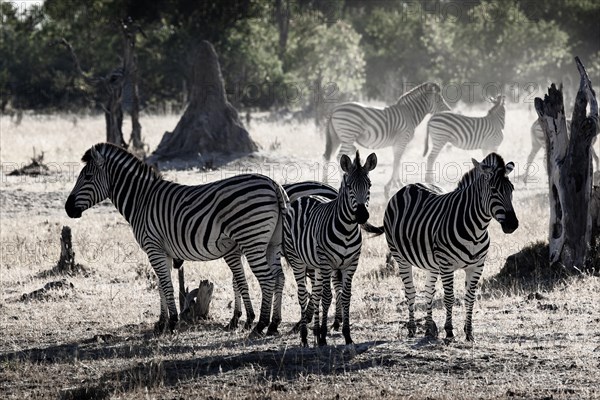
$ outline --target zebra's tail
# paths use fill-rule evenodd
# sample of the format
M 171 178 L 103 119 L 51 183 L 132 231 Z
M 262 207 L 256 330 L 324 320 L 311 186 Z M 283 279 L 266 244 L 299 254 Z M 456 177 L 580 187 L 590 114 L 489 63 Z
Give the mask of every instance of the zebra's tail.
M 367 223 L 361 225 L 362 229 L 368 233 L 371 233 L 375 235 L 373 236 L 378 236 L 384 233 L 384 227 L 382 226 L 378 227 L 373 225 L 367 222 Z
M 424 158 L 427 155 L 428 151 L 429 132 L 429 123 L 426 130 L 425 141 L 425 146 L 423 156 Z
M 290 202 L 287 194 L 283 187 L 275 182 L 272 183 L 277 187 L 275 187 L 279 209 L 279 215 L 274 233 L 273 238 L 271 242 L 276 242 L 274 243 L 281 246 L 281 241 L 283 237 L 283 221 L 287 212 L 288 207 Z
M 327 125 L 325 130 L 326 142 L 325 153 L 324 151 L 323 157 L 326 161 L 330 161 L 331 154 L 333 151 L 333 142 L 331 136 L 335 134 L 335 133 L 332 121 L 332 116 L 328 117 Z

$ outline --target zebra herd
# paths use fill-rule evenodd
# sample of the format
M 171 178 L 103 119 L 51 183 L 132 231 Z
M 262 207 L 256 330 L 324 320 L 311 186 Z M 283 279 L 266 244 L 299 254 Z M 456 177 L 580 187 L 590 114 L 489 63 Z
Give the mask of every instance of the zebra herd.
M 489 244 L 487 226 L 492 218 L 499 221 L 507 234 L 515 230 L 518 224 L 511 202 L 513 186 L 506 177 L 513 167 L 493 152 L 463 178 L 455 192 L 442 195 L 434 185 L 407 185 L 391 199 L 381 228 L 369 224 L 370 172 L 377 166 L 377 156 L 371 153 L 363 164 L 357 150 L 353 160 L 345 154 L 339 160 L 344 173 L 339 191 L 316 181 L 290 185 L 284 188 L 266 176 L 246 174 L 199 186 L 187 186 L 164 180 L 160 174 L 130 153 L 114 145 L 105 143 L 95 145 L 84 154 L 82 160 L 85 164 L 64 206 L 69 217 L 79 218 L 85 210 L 108 198 L 131 226 L 137 242 L 146 253 L 159 281 L 160 317 L 155 327 L 157 334 L 175 329 L 178 318 L 170 272 L 172 265 L 180 266 L 184 260 L 203 261 L 224 258 L 232 272 L 236 306 L 229 327 L 236 327 L 241 311 L 241 299 L 245 304 L 248 328 L 252 326 L 254 314 L 241 261 L 243 254 L 260 285 L 262 296 L 260 318 L 250 335 L 276 334 L 280 323 L 284 277 L 281 260 L 282 254 L 292 268 L 297 284 L 301 315 L 299 327 L 302 346 L 308 346 L 307 324 L 314 318 L 313 331 L 317 345 L 326 345 L 328 309 L 332 301 L 331 283 L 336 293 L 336 324 L 341 323 L 346 344 L 351 344 L 349 309 L 353 276 L 357 268 L 362 242 L 361 229 L 377 234 L 385 233 L 390 250 L 400 266 L 409 305 L 409 334 L 414 335 L 414 290 L 410 265 L 428 270 L 428 335 L 437 335 L 430 308 L 434 282 L 438 274 L 442 275 L 447 313 L 446 332 L 448 340 L 453 337 L 451 313 L 453 301 L 452 276 L 454 270 L 464 268 L 467 272 L 467 321 L 465 325 L 466 338 L 473 341 L 471 317 L 475 286 L 481 273 Z M 312 280 L 312 294 L 307 294 L 306 279 Z M 288 192 L 294 200 L 290 204 Z
M 426 271 L 425 297 L 427 309 L 425 335 L 436 337 L 439 331 L 432 317 L 432 302 L 438 277 L 443 283 L 446 318 L 444 326 L 447 340 L 453 340 L 454 271 L 465 269 L 465 338 L 473 341 L 472 315 L 476 287 L 483 270 L 490 243 L 487 230 L 492 218 L 499 222 L 504 232 L 510 234 L 518 228 L 518 220 L 512 204 L 513 185 L 508 178 L 515 166 L 495 153 L 503 139 L 505 112 L 503 95 L 496 97 L 486 116 L 475 118 L 453 113 L 441 95 L 440 87 L 433 83 L 425 83 L 406 93 L 393 105 L 382 109 L 364 106 L 358 103 L 344 103 L 334 109 L 327 124 L 325 158 L 329 159 L 340 147 L 339 164 L 343 173 L 339 191 L 321 182 L 301 182 L 282 186 L 268 177 L 255 174 L 245 174 L 198 186 L 187 186 L 167 181 L 156 171 L 127 151 L 107 143 L 94 145 L 83 155 L 84 166 L 64 206 L 69 217 L 79 218 L 85 210 L 108 198 L 130 224 L 137 242 L 146 253 L 159 281 L 160 316 L 155 328 L 158 334 L 175 329 L 178 319 L 170 270 L 186 261 L 205 261 L 223 258 L 231 271 L 235 306 L 228 328 L 237 328 L 244 305 L 247 329 L 253 327 L 255 316 L 242 261 L 243 256 L 259 282 L 262 296 L 259 320 L 251 331 L 251 336 L 278 334 L 285 281 L 282 259 L 292 268 L 298 291 L 300 317 L 297 327 L 303 347 L 308 345 L 308 324 L 312 321 L 316 345 L 327 345 L 328 311 L 334 296 L 336 307 L 334 329 L 341 327 L 346 344 L 352 344 L 350 329 L 350 305 L 352 282 L 360 257 L 363 231 L 376 235 L 384 235 L 391 255 L 398 265 L 408 306 L 408 331 L 410 338 L 416 334 L 415 296 L 412 267 Z M 480 162 L 473 159 L 473 168 L 464 175 L 454 190 L 447 193 L 430 183 L 433 164 L 445 143 L 464 149 L 481 149 L 489 154 Z M 377 167 L 377 156 L 372 152 L 363 163 L 355 144 L 370 148 L 393 147 L 393 173 L 384 190 L 388 201 L 381 226 L 369 223 L 370 173 Z M 428 123 L 425 150 L 427 165 L 426 183 L 406 185 L 389 198 L 389 190 L 400 182 L 398 172 L 403 151 L 426 114 L 433 114 Z M 544 142 L 538 122 L 531 127 L 533 156 Z

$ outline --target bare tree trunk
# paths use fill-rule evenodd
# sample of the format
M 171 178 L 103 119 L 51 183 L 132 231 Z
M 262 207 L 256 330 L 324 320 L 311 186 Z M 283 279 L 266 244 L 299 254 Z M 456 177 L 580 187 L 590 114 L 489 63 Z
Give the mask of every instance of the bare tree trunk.
M 144 145 L 141 136 L 142 127 L 139 121 L 139 110 L 140 106 L 138 84 L 138 80 L 137 57 L 135 53 L 136 37 L 138 32 L 145 35 L 138 25 L 133 23 L 132 19 L 128 18 L 123 24 L 122 28 L 124 37 L 124 63 L 131 96 L 131 110 L 130 112 L 132 124 L 132 128 L 130 144 L 130 149 L 137 155 L 143 158 L 145 156 Z
M 593 186 L 591 198 L 590 203 L 591 225 L 591 239 L 593 245 L 597 239 L 600 235 L 600 186 Z
M 290 17 L 290 9 L 289 0 L 275 0 L 275 14 L 279 33 L 278 52 L 278 56 L 281 61 L 283 61 L 286 51 L 288 37 Z
M 567 130 L 562 91 L 552 84 L 543 100 L 539 98 L 534 99 L 540 123 L 546 134 L 547 164 L 549 178 L 550 204 L 549 253 L 551 263 L 558 262 L 569 268 L 580 268 L 584 267 L 591 239 L 591 227 L 590 200 L 592 181 L 591 143 L 597 132 L 596 128 L 598 121 L 598 104 L 588 76 L 578 57 L 575 59 L 581 78 L 572 117 L 570 138 Z M 591 115 L 586 116 L 586 108 L 589 102 Z
M 125 65 L 114 69 L 107 77 L 91 76 L 84 72 L 74 50 L 71 45 L 66 39 L 62 38 L 58 43 L 64 45 L 69 51 L 73 60 L 78 73 L 84 80 L 86 84 L 103 93 L 107 98 L 106 103 L 103 107 L 105 113 L 106 129 L 106 138 L 107 142 L 112 143 L 124 148 L 127 147 L 122 134 L 122 125 L 123 115 L 121 105 L 122 88 L 124 83 Z
M 75 255 L 73 251 L 72 244 L 71 230 L 69 226 L 63 226 L 60 239 L 61 245 L 61 252 L 59 260 L 56 267 L 57 270 L 62 273 L 71 273 L 75 271 Z
M 166 132 L 154 153 L 148 159 L 149 164 L 176 159 L 195 159 L 200 155 L 204 160 L 208 156 L 236 156 L 248 154 L 257 150 L 257 146 L 252 140 L 243 125 L 235 108 L 227 101 L 224 83 L 221 73 L 217 55 L 212 45 L 206 41 L 201 41 L 190 54 L 191 73 L 190 78 L 190 102 L 184 113 L 173 132 Z

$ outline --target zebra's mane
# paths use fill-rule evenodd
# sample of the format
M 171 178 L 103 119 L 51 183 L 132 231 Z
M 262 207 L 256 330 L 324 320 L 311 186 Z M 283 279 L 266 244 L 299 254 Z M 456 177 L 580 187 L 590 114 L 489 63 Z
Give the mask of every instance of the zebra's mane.
M 89 163 L 87 162 L 93 161 L 92 150 L 93 148 L 104 157 L 110 160 L 118 159 L 120 164 L 127 160 L 135 160 L 136 163 L 144 172 L 149 174 L 158 179 L 163 179 L 162 175 L 155 167 L 148 164 L 131 153 L 122 148 L 110 143 L 98 143 L 86 151 L 82 158 L 82 162 Z
M 400 96 L 396 104 L 400 104 L 406 101 L 412 97 L 416 94 L 421 94 L 421 93 L 426 86 L 430 85 L 435 88 L 438 93 L 439 93 L 440 89 L 438 85 L 436 83 L 430 82 L 426 82 L 417 86 Z M 424 91 L 427 92 L 427 90 Z
M 489 153 L 480 164 L 493 167 L 496 174 L 502 174 L 503 177 L 506 172 L 505 162 L 501 156 L 496 153 Z M 463 188 L 469 185 L 477 179 L 478 175 L 478 169 L 474 167 L 463 175 L 458 184 L 457 187 L 459 189 Z

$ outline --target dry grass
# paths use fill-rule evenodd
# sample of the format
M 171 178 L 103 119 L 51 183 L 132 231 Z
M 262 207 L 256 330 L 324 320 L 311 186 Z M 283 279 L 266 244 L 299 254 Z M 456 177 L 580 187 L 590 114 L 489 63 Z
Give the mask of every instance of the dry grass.
M 18 128 L 8 118 L 1 118 L 0 160 L 5 173 L 31 159 L 33 150 L 45 152 L 45 161 L 54 169 L 48 177 L 1 177 L 0 321 L 3 329 L 0 344 L 0 392 L 2 398 L 189 398 L 394 398 L 403 397 L 441 399 L 502 398 L 599 398 L 600 365 L 599 300 L 600 284 L 597 277 L 570 278 L 553 286 L 512 290 L 485 286 L 475 306 L 474 323 L 476 343 L 466 343 L 461 331 L 464 312 L 460 299 L 454 313 L 457 341 L 448 346 L 434 340 L 408 339 L 405 324 L 407 310 L 400 278 L 391 273 L 380 279 L 374 277 L 385 262 L 386 246 L 383 238 L 366 239 L 354 286 L 350 316 L 355 347 L 344 346 L 341 334 L 334 332 L 326 348 L 301 349 L 298 336 L 287 333 L 299 316 L 293 277 L 286 268 L 282 336 L 249 341 L 245 331 L 225 332 L 221 328 L 231 317 L 231 275 L 224 262 L 190 263 L 186 269 L 189 286 L 205 278 L 215 283 L 211 321 L 159 338 L 152 336 L 152 326 L 159 316 L 156 284 L 144 253 L 138 247 L 126 222 L 108 202 L 97 206 L 78 220 L 69 220 L 62 209 L 79 169 L 79 158 L 90 145 L 103 139 L 104 123 L 102 117 L 80 117 L 75 127 L 70 116 L 26 117 Z M 185 183 L 201 183 L 251 169 L 267 173 L 280 182 L 319 178 L 323 140 L 310 124 L 283 125 L 254 119 L 251 134 L 263 148 L 260 155 L 212 172 L 165 171 L 166 178 Z M 540 174 L 540 182 L 526 186 L 517 180 L 514 201 L 521 225 L 513 235 L 504 235 L 496 222 L 490 228 L 493 245 L 483 277 L 488 279 L 498 274 L 508 256 L 537 241 L 545 240 L 548 216 L 545 178 Z M 44 301 L 20 301 L 21 295 L 43 287 L 49 278 L 42 275 L 58 261 L 60 228 L 67 223 L 72 227 L 76 261 L 84 265 L 89 274 L 66 277 L 74 287 L 49 291 Z M 530 144 L 528 129 L 535 116 L 516 107 L 507 111 L 506 138 L 499 153 L 518 164 L 516 175 L 522 174 Z M 373 173 L 372 223 L 381 221 L 384 208 L 383 187 L 391 171 L 391 150 L 378 151 L 380 164 Z M 424 127 L 419 128 L 404 157 L 405 182 L 422 181 Z M 452 149 L 439 156 L 440 170 L 446 173 L 441 185 L 450 189 L 455 183 L 456 168 L 474 157 L 481 159 L 481 154 Z M 154 149 L 164 131 L 175 127 L 176 116 L 143 116 L 145 141 Z M 247 270 L 255 309 L 260 305 L 258 283 Z M 436 297 L 435 319 L 442 325 L 441 284 Z M 457 298 L 463 298 L 463 273 L 457 274 Z M 424 287 L 423 275 L 417 270 L 415 276 L 418 292 Z M 418 318 L 424 318 L 422 296 L 418 296 Z M 482 114 L 483 108 L 462 111 L 473 115 Z

